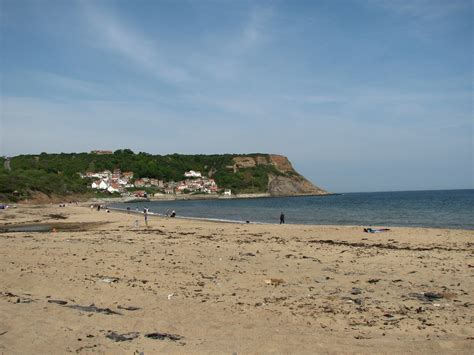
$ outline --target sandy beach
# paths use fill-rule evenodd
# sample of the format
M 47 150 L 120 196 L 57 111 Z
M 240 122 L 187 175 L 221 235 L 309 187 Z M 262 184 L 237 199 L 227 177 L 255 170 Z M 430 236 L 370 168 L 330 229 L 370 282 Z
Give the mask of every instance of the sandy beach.
M 445 353 L 468 354 L 474 350 L 474 231 L 413 228 L 392 228 L 389 232 L 377 234 L 364 233 L 362 227 L 234 224 L 151 217 L 147 229 L 142 215 L 92 210 L 82 206 L 21 206 L 0 211 L 0 227 L 22 224 L 48 224 L 56 229 L 49 232 L 0 232 L 0 353 L 13 354 L 107 353 L 114 354 L 195 353 L 251 354 L 282 353 L 314 354 L 319 353 Z

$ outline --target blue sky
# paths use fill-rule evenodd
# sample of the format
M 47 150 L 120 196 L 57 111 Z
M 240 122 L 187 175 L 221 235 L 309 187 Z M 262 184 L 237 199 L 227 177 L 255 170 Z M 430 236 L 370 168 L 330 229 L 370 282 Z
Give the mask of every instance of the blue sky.
M 125 148 L 157 154 L 180 153 L 242 153 L 265 152 L 287 155 L 297 170 L 321 187 L 333 192 L 473 188 L 473 6 L 471 1 L 453 0 L 227 1 L 142 0 L 132 1 L 52 1 L 0 0 L 1 70 L 0 155 L 34 154 L 42 152 L 69 152 Z

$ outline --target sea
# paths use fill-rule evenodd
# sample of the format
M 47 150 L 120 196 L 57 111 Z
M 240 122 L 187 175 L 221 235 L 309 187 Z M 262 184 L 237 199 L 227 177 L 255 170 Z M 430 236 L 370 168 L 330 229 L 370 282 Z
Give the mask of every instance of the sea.
M 109 204 L 111 208 L 125 209 L 129 206 L 132 211 L 141 211 L 145 208 L 155 214 L 164 215 L 174 210 L 178 218 L 193 218 L 244 223 L 268 223 L 275 224 L 279 223 L 280 214 L 284 213 L 286 224 L 327 225 L 381 226 L 388 227 L 393 226 L 465 229 L 474 230 L 474 189 L 467 190 L 447 190 L 423 191 L 346 193 L 322 196 L 273 197 L 265 198 L 157 201 Z

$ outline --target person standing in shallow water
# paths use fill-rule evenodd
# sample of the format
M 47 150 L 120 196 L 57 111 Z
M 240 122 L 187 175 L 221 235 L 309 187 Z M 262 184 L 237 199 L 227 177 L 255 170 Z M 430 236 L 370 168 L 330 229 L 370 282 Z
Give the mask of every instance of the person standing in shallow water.
M 284 224 L 285 222 L 285 216 L 283 212 L 282 212 L 280 216 L 280 224 Z

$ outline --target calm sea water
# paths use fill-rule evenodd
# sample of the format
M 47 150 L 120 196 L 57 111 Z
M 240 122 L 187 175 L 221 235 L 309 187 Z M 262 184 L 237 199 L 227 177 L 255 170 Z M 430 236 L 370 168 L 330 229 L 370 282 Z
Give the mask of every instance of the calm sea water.
M 373 193 L 348 193 L 339 195 L 325 196 L 292 197 L 272 198 L 214 200 L 163 201 L 120 204 L 109 205 L 113 207 L 125 209 L 129 207 L 134 211 L 136 207 L 141 211 L 145 207 L 149 208 L 150 212 L 165 214 L 169 210 L 176 210 L 177 216 L 239 221 L 246 221 L 268 223 L 279 223 L 279 217 L 281 212 L 285 213 L 286 223 L 299 224 L 348 225 L 379 226 L 409 226 L 457 228 L 474 230 L 474 190 L 446 190 L 440 191 L 381 192 Z

